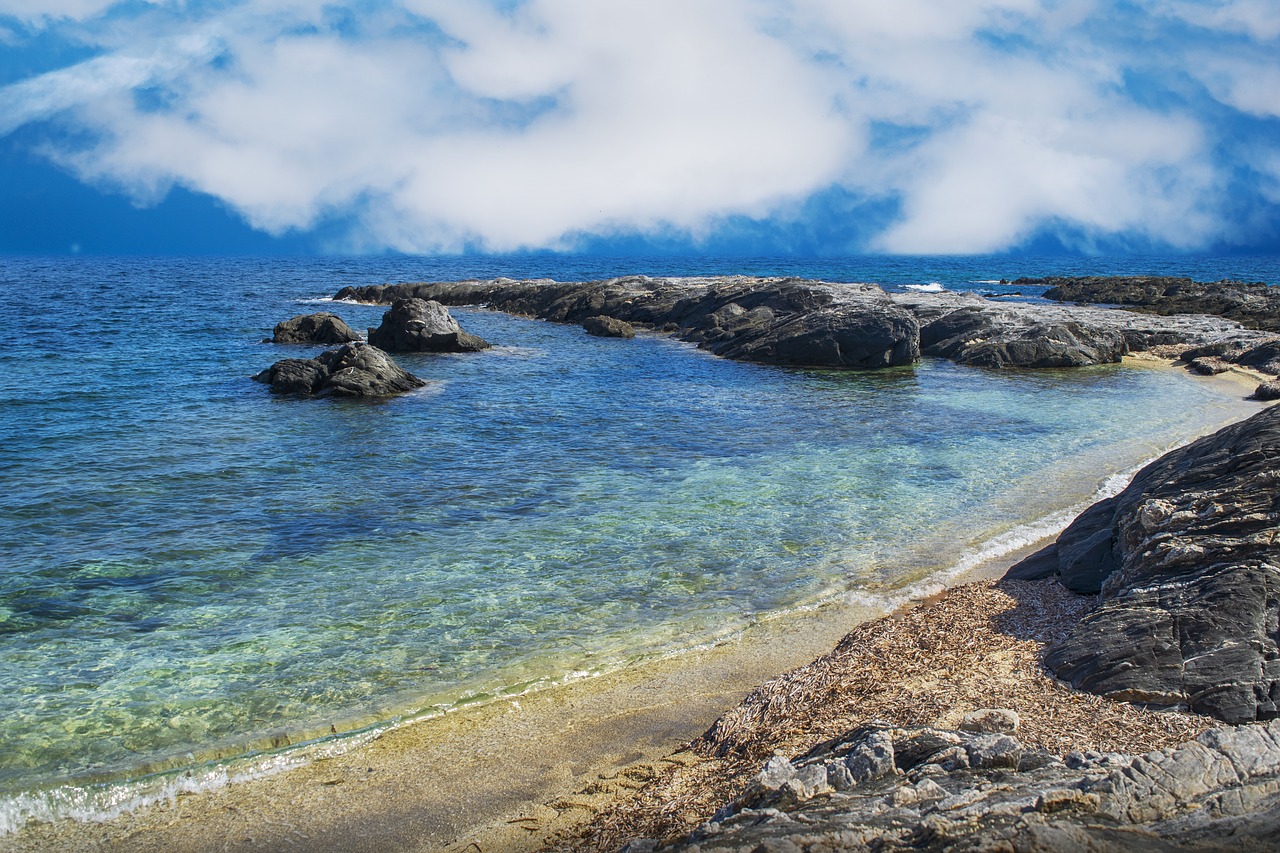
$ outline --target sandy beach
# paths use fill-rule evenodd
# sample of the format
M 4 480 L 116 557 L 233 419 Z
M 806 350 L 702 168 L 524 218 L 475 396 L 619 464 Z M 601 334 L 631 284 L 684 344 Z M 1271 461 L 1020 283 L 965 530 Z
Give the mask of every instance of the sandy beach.
M 1087 609 L 1090 600 L 1066 593 L 1052 581 L 997 586 L 994 579 L 1039 544 L 996 558 L 949 580 L 952 590 L 892 614 L 837 603 L 759 623 L 727 643 L 392 729 L 365 746 L 279 774 L 161 803 L 102 823 L 37 824 L 0 841 L 2 851 L 414 850 L 608 850 L 637 834 L 657 837 L 694 826 L 731 797 L 773 752 L 795 753 L 869 718 L 901 724 L 953 724 L 969 709 L 997 706 L 1021 713 L 1023 741 L 1061 752 L 1073 749 L 1144 750 L 1177 742 L 1210 725 L 1205 718 L 1140 710 L 1068 690 L 1044 675 L 1038 661 L 1043 645 Z M 1211 380 L 1239 398 L 1252 389 L 1255 378 L 1236 371 Z

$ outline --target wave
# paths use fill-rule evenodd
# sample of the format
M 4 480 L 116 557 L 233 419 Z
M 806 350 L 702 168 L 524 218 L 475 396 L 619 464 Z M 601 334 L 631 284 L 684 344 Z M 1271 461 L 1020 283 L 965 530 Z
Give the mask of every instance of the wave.
M 927 284 L 909 284 L 903 285 L 904 289 L 920 292 L 935 293 L 943 292 L 947 290 L 940 282 L 931 282 Z

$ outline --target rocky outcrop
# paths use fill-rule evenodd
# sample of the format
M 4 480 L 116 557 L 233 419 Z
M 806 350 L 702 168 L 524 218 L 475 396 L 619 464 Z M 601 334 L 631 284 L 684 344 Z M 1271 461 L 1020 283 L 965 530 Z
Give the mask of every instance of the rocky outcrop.
M 1100 605 L 1046 656 L 1046 666 L 1077 688 L 1122 700 L 1182 706 L 1232 723 L 1280 717 L 1280 551 L 1275 542 L 1280 528 L 1280 408 L 1270 408 L 1167 454 L 1141 471 L 1121 494 L 1096 504 L 1076 519 L 1051 546 L 1010 571 L 1010 576 L 1026 579 L 1057 573 L 1065 586 L 1078 592 L 1100 594 Z
M 1196 282 L 1189 278 L 1150 276 L 1124 276 L 1120 277 L 1058 277 L 1017 279 L 1015 285 L 1049 285 L 1044 298 L 1069 302 L 1121 305 L 1141 311 L 1164 315 L 1187 314 L 1205 314 L 1230 318 L 1249 328 L 1280 332 L 1280 289 L 1260 282 L 1252 283 L 1229 280 L 1214 282 Z
M 1233 320 L 1208 316 L 1156 316 L 1100 307 L 994 302 L 975 294 L 916 292 L 889 295 L 874 285 L 737 277 L 656 279 L 639 276 L 591 282 L 519 281 L 504 279 L 342 288 L 335 299 L 384 304 L 407 298 L 435 300 L 448 305 L 485 305 L 495 310 L 562 323 L 584 323 L 600 316 L 638 328 L 667 332 L 728 358 L 800 366 L 870 368 L 911 363 L 922 352 L 972 366 L 1036 368 L 1071 367 L 1118 361 L 1126 353 L 1160 349 L 1161 355 L 1208 348 L 1226 354 L 1225 360 L 1280 373 L 1280 336 L 1246 329 Z
M 358 334 L 336 315 L 325 311 L 306 315 L 300 315 L 279 323 L 274 327 L 273 336 L 269 341 L 280 344 L 341 344 L 361 340 Z
M 383 317 L 380 327 L 369 329 L 369 343 L 389 352 L 476 352 L 489 348 L 490 344 L 478 337 L 463 331 L 457 322 L 439 302 L 410 297 L 396 300 Z
M 555 322 L 581 324 L 589 318 L 604 315 L 643 329 L 666 331 L 727 358 L 775 364 L 823 367 L 870 368 L 910 364 L 918 358 L 919 326 L 912 314 L 896 306 L 881 289 L 872 285 L 834 284 L 787 279 L 759 279 L 736 277 L 693 279 L 653 279 L 641 276 L 580 283 L 509 280 L 432 283 L 342 289 L 334 298 L 377 303 L 409 297 L 436 300 L 448 305 L 483 304 L 496 310 Z
M 1191 349 L 1193 356 L 1217 352 L 1253 353 L 1253 361 L 1261 361 L 1262 347 L 1279 341 L 1275 336 L 1243 328 L 1235 321 L 1207 316 L 1159 317 L 1103 307 L 994 302 L 973 294 L 919 292 L 893 295 L 894 301 L 917 316 L 921 326 L 921 352 L 969 365 L 992 367 L 1070 367 L 1116 362 L 1125 354 L 1156 350 L 1177 353 Z
M 615 318 L 602 315 L 590 317 L 583 321 L 583 328 L 588 334 L 599 337 L 611 337 L 629 339 L 635 337 L 635 329 L 631 324 Z
M 285 359 L 254 376 L 255 380 L 268 384 L 273 392 L 314 396 L 360 397 L 386 397 L 411 391 L 426 385 L 424 381 L 402 369 L 383 351 L 372 345 L 361 343 L 349 343 L 335 349 L 329 350 L 312 359 Z
M 1022 853 L 1065 853 L 1080 850 L 1121 853 L 1137 850 L 1221 850 L 1227 837 L 1234 851 L 1273 851 L 1280 827 L 1280 727 L 1280 723 L 1209 730 L 1193 741 L 1144 756 L 1075 752 L 1063 758 L 1023 746 L 1014 736 L 921 728 L 907 729 L 870 725 L 823 745 L 794 760 L 774 756 L 747 792 L 687 837 L 666 845 L 640 840 L 629 842 L 626 851 L 665 850 L 704 853 L 863 850 L 889 851 L 1004 850 Z

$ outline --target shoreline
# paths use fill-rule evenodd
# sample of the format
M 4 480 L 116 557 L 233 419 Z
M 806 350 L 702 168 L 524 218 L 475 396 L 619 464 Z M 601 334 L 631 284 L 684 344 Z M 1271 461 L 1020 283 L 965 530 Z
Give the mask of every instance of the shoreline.
M 828 653 L 852 628 L 886 614 L 886 609 L 833 602 L 759 622 L 734 640 L 709 648 L 676 654 L 622 670 L 397 726 L 357 749 L 329 758 L 318 758 L 298 768 L 153 805 L 103 823 L 62 821 L 35 825 L 0 838 L 0 850 L 184 850 L 285 848 L 295 850 L 363 849 L 388 850 L 537 849 L 540 840 L 575 824 L 572 816 L 584 809 L 572 797 L 604 781 L 620 794 L 674 762 L 671 752 L 694 738 L 756 685 Z M 948 589 L 996 577 L 1057 532 L 953 574 L 944 571 L 908 588 L 920 591 L 904 608 L 917 608 L 940 583 Z M 1195 377 L 1248 393 L 1256 379 L 1240 371 L 1213 377 Z M 1163 362 L 1167 369 L 1180 369 L 1167 360 L 1144 357 L 1143 362 Z

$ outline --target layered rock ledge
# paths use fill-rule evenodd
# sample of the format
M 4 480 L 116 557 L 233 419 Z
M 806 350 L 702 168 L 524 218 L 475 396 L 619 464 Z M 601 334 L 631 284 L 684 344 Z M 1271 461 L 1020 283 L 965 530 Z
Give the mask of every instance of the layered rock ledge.
M 1056 574 L 1069 590 L 1100 596 L 1100 605 L 1047 654 L 1046 665 L 1074 687 L 1118 699 L 1184 707 L 1234 723 L 1280 717 L 1280 552 L 1275 544 L 1280 524 L 1280 408 L 1273 407 L 1167 454 L 1141 471 L 1123 492 L 1084 511 L 1049 547 L 1011 570 L 1011 576 L 1025 579 Z
M 413 297 L 449 305 L 483 305 L 496 310 L 555 322 L 581 324 L 599 316 L 643 330 L 668 333 L 726 358 L 782 365 L 864 369 L 911 364 L 923 353 L 974 366 L 1056 368 L 1116 362 L 1125 354 L 1157 350 L 1163 355 L 1177 355 L 1190 348 L 1242 354 L 1253 352 L 1251 367 L 1280 373 L 1280 358 L 1263 358 L 1259 346 L 1271 346 L 1280 357 L 1280 336 L 1248 329 L 1234 320 L 1209 316 L 1159 316 L 1101 307 L 995 302 L 975 294 L 939 293 L 890 294 L 873 284 L 845 284 L 785 278 L 714 277 L 702 278 L 654 278 L 637 276 L 590 282 L 516 281 L 510 279 L 345 287 L 334 298 L 382 305 Z
M 1044 851 L 1221 850 L 1229 837 L 1231 850 L 1272 851 L 1280 828 L 1280 724 L 1213 729 L 1184 744 L 1139 756 L 1076 751 L 1062 759 L 1041 749 L 1028 749 L 1014 735 L 868 725 L 793 760 L 770 758 L 746 794 L 686 838 L 660 848 L 653 841 L 633 841 L 623 849 L 631 853 L 648 850 L 751 853 L 852 850 L 1003 850 L 1033 853 Z
M 425 386 L 426 382 L 399 367 L 386 353 L 374 346 L 363 343 L 350 343 L 308 359 L 284 359 L 252 377 L 270 386 L 273 392 L 321 397 L 382 397 L 405 393 Z

